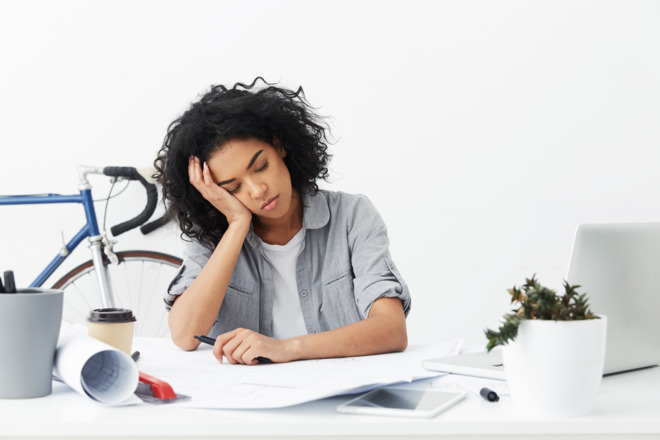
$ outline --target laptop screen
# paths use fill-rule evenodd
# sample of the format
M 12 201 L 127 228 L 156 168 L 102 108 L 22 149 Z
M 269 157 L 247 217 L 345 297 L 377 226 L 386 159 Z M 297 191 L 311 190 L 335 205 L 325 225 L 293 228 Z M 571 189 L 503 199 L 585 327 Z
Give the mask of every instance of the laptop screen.
M 582 286 L 579 291 L 588 295 L 592 312 L 608 316 L 608 328 L 605 373 L 609 374 L 659 364 L 660 358 L 660 223 L 629 223 L 625 224 L 584 224 L 577 229 L 567 279 L 568 283 Z

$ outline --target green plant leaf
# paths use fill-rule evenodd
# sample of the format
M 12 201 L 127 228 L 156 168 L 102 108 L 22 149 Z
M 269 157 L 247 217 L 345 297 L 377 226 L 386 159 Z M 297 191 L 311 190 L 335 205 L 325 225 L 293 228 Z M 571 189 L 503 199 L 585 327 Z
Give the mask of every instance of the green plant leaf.
M 565 280 L 563 281 L 564 295 L 559 295 L 553 290 L 541 285 L 534 274 L 531 278 L 527 278 L 521 288 L 514 286 L 507 291 L 511 296 L 511 304 L 519 305 L 510 313 L 504 315 L 502 323 L 498 330 L 485 329 L 485 334 L 488 340 L 487 346 L 488 352 L 499 345 L 503 345 L 516 339 L 520 322 L 524 319 L 559 320 L 563 321 L 593 319 L 599 319 L 590 310 L 586 293 L 580 294 L 576 290 L 582 286 L 576 285 L 571 285 Z

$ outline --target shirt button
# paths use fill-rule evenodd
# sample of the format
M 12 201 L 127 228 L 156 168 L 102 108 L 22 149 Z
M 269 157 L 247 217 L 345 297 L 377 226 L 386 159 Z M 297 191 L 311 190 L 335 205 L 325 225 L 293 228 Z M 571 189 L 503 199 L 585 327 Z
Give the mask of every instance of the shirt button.
M 314 329 L 308 329 L 308 333 L 312 334 L 316 333 L 316 330 Z
M 302 290 L 300 293 L 300 294 L 302 297 L 306 297 L 308 295 L 308 291 L 306 290 Z

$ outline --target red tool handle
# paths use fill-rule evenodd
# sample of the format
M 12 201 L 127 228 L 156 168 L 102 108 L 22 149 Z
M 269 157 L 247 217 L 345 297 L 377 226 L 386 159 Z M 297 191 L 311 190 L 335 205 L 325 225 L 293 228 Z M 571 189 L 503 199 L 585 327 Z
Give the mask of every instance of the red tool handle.
M 172 399 L 177 397 L 171 386 L 166 382 L 155 378 L 142 372 L 139 372 L 139 381 L 150 385 L 153 396 L 159 399 L 165 400 L 166 399 Z

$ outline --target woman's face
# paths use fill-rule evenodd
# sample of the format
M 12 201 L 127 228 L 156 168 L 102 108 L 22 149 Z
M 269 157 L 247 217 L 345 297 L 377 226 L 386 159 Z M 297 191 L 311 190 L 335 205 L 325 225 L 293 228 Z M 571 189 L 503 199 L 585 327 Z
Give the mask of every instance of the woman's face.
M 274 147 L 258 139 L 230 140 L 211 154 L 207 162 L 214 181 L 235 197 L 255 215 L 259 217 L 270 218 L 280 218 L 288 213 L 292 203 L 293 190 L 289 171 L 283 160 L 287 153 L 284 149 Z

